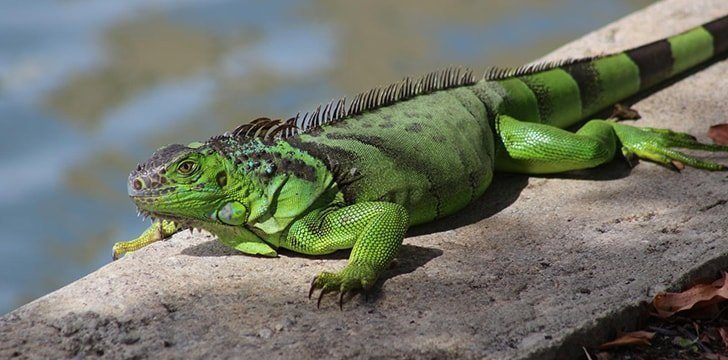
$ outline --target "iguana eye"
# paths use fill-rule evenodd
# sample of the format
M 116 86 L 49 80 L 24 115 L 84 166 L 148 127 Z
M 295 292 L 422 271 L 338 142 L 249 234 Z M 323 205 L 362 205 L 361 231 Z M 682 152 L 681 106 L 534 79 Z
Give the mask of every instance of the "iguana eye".
M 184 161 L 178 165 L 177 170 L 179 173 L 183 175 L 187 175 L 191 173 L 196 168 L 196 164 L 192 161 L 190 160 L 186 160 L 188 161 Z

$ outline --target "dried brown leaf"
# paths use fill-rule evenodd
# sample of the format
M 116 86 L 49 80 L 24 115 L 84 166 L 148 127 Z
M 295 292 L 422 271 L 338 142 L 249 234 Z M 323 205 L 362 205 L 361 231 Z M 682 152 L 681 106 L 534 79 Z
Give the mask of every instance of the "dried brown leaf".
M 698 284 L 687 290 L 679 293 L 663 293 L 656 295 L 653 301 L 653 305 L 656 310 L 659 317 L 666 318 L 678 312 L 691 309 L 700 309 L 728 299 L 728 278 L 724 272 L 723 278 L 717 280 L 710 284 Z
M 728 360 L 728 357 L 725 356 L 720 354 L 710 353 L 705 353 L 701 355 L 707 360 Z
M 602 350 L 620 347 L 633 346 L 648 346 L 652 344 L 650 342 L 655 335 L 655 332 L 641 331 L 636 331 L 634 332 L 626 333 L 614 340 L 603 344 L 598 347 L 598 349 Z
M 728 350 L 728 328 L 723 327 L 719 327 L 721 328 L 718 328 L 718 332 L 722 339 L 724 345 L 727 350 Z
M 710 127 L 708 133 L 708 137 L 712 139 L 714 143 L 721 145 L 728 145 L 728 123 L 714 125 Z
M 642 118 L 638 111 L 635 110 L 628 106 L 618 103 L 614 105 L 614 106 L 611 118 L 616 118 L 620 120 L 636 120 Z

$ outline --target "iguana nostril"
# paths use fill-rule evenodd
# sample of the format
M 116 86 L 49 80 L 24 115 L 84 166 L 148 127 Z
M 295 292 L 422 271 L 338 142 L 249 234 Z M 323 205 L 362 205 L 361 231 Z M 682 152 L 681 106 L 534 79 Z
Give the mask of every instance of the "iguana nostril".
M 141 180 L 139 179 L 134 179 L 132 183 L 133 189 L 137 190 L 141 190 L 143 186 L 143 184 Z

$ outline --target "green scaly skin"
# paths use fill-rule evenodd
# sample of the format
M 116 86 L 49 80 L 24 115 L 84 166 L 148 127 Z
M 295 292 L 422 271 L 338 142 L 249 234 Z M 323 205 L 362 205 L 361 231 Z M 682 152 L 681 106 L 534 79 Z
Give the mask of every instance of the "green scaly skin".
M 663 129 L 640 128 L 600 119 L 590 120 L 575 133 L 563 130 L 624 99 L 710 59 L 728 49 L 728 16 L 681 34 L 617 54 L 492 77 L 480 81 L 447 86 L 357 111 L 340 119 L 309 127 L 291 135 L 272 138 L 262 136 L 222 135 L 199 144 L 165 146 L 129 175 L 129 194 L 142 213 L 161 219 L 135 240 L 114 245 L 114 258 L 187 228 L 202 228 L 216 235 L 223 243 L 249 255 L 276 256 L 278 247 L 309 255 L 327 254 L 342 249 L 353 249 L 347 266 L 337 273 L 324 272 L 315 277 L 310 290 L 324 293 L 339 292 L 341 304 L 345 292 L 369 289 L 397 253 L 407 228 L 452 214 L 484 193 L 496 171 L 541 174 L 591 168 L 612 160 L 619 149 L 625 157 L 646 159 L 679 170 L 686 166 L 709 170 L 726 170 L 725 166 L 679 152 L 675 148 L 728 152 L 728 147 L 699 143 L 692 136 Z

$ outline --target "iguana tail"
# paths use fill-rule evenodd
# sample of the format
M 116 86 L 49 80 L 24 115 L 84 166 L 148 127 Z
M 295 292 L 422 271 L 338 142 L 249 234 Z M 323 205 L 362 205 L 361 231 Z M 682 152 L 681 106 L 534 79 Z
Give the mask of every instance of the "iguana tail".
M 728 50 L 728 15 L 685 32 L 632 49 L 614 54 L 561 62 L 535 65 L 514 69 L 497 69 L 486 74 L 486 80 L 497 81 L 504 89 L 510 102 L 506 102 L 502 111 L 524 121 L 537 122 L 565 128 L 599 111 L 724 53 Z
M 603 90 L 607 98 L 604 103 L 594 104 L 592 111 L 618 101 L 624 97 L 649 88 L 713 58 L 728 50 L 728 15 L 682 33 L 629 50 L 617 55 L 593 62 L 596 67 L 608 68 L 611 63 L 625 69 L 629 69 L 627 78 L 618 79 L 621 83 L 608 84 L 613 88 L 607 88 Z M 575 66 L 566 70 L 579 76 L 579 67 Z M 578 83 L 581 79 L 575 76 Z

